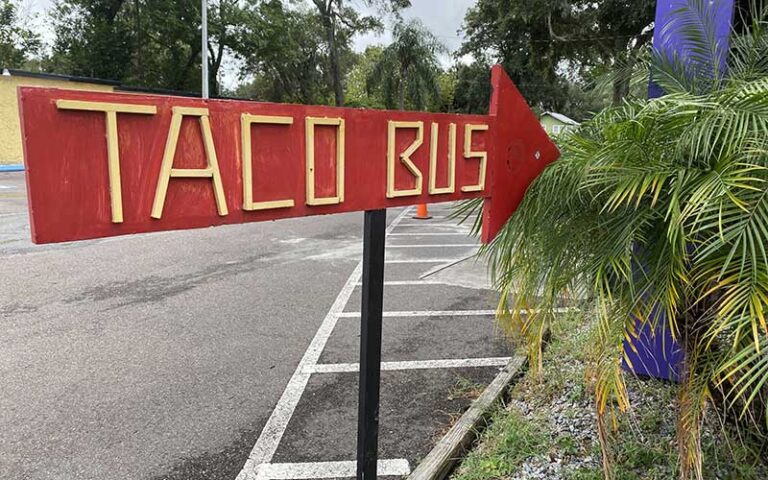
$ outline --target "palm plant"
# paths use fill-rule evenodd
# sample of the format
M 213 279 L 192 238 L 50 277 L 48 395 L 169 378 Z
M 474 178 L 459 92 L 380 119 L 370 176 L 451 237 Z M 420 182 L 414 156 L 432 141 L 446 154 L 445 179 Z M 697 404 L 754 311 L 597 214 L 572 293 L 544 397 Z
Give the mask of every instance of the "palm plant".
M 412 107 L 418 110 L 424 109 L 429 99 L 439 97 L 440 91 L 438 82 L 440 71 L 438 55 L 446 50 L 433 34 L 416 19 L 407 22 L 401 21 L 395 25 L 393 31 L 393 42 L 385 48 L 368 76 L 366 83 L 369 91 L 380 87 L 386 108 L 398 108 L 402 110 L 406 109 L 406 100 L 410 101 Z
M 578 131 L 561 139 L 562 158 L 547 168 L 531 186 L 521 206 L 492 244 L 484 250 L 501 293 L 499 320 L 526 343 L 534 370 L 540 366 L 543 333 L 557 320 L 556 311 L 565 294 L 578 299 L 597 316 L 588 380 L 593 384 L 606 478 L 611 478 L 610 436 L 616 416 L 630 407 L 621 363 L 625 358 L 624 342 L 637 346 L 639 327 L 670 331 L 687 353 L 678 397 L 678 437 L 680 478 L 703 478 L 700 433 L 705 410 L 713 406 L 751 434 L 766 436 L 768 395 L 768 140 L 768 9 L 753 5 L 752 23 L 746 34 L 733 34 L 726 76 L 716 74 L 721 65 L 718 58 L 656 59 L 650 70 L 667 95 L 657 99 L 631 99 L 600 113 Z M 705 53 L 706 39 L 692 22 L 683 29 L 691 43 Z M 704 78 L 691 78 L 691 61 L 697 72 L 713 72 Z M 693 8 L 705 8 L 700 0 L 690 0 Z M 471 214 L 475 205 L 466 205 L 462 213 Z M 709 71 L 702 63 L 712 61 Z

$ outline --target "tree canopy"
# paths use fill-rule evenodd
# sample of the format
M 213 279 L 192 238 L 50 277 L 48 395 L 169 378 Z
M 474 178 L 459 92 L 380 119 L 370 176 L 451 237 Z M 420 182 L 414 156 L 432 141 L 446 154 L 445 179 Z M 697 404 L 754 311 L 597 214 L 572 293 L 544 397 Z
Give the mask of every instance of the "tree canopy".
M 323 47 L 323 34 L 316 26 L 319 21 L 318 14 L 308 10 L 293 10 L 285 8 L 280 1 L 260 2 L 254 9 L 255 14 L 250 18 L 255 35 L 244 35 L 237 55 L 243 63 L 241 75 L 247 78 L 247 82 L 236 91 L 236 95 L 261 100 L 295 103 L 330 103 L 332 96 L 332 90 L 327 80 L 329 76 L 328 65 L 328 52 Z M 346 46 L 340 50 L 340 55 L 345 58 L 353 54 Z
M 440 86 L 438 82 L 441 70 L 438 58 L 438 54 L 446 51 L 445 47 L 417 19 L 406 22 L 401 21 L 394 26 L 392 43 L 382 50 L 381 54 L 374 64 L 366 80 L 368 91 L 379 86 L 385 107 L 392 109 L 397 108 L 404 110 L 407 102 L 410 107 L 417 110 L 423 110 L 429 101 L 440 97 Z
M 374 9 L 382 15 L 365 15 L 344 0 L 307 0 L 303 2 L 276 0 L 208 0 L 209 38 L 208 45 L 211 92 L 215 95 L 222 93 L 219 75 L 226 57 L 239 61 L 239 75 L 245 82 L 236 92 L 263 99 L 302 102 L 326 102 L 329 88 L 336 104 L 344 104 L 344 79 L 354 62 L 351 46 L 352 37 L 356 34 L 383 27 L 382 19 L 409 5 L 409 0 L 364 0 L 363 4 Z M 199 92 L 201 69 L 201 13 L 199 0 L 58 0 L 51 15 L 55 36 L 51 53 L 45 63 L 46 69 L 60 73 L 111 79 L 140 86 Z
M 324 36 L 324 40 L 328 50 L 329 70 L 334 95 L 335 105 L 340 106 L 344 105 L 344 89 L 341 59 L 341 48 L 348 46 L 353 35 L 372 30 L 380 30 L 383 26 L 379 18 L 371 15 L 362 15 L 345 0 L 311 0 L 318 12 Z M 376 7 L 383 13 L 397 13 L 403 8 L 410 6 L 410 0 L 364 0 L 364 5 Z
M 211 95 L 237 95 L 258 100 L 345 105 L 486 113 L 490 94 L 490 65 L 501 62 L 534 109 L 559 111 L 578 119 L 627 95 L 630 85 L 618 74 L 614 83 L 603 81 L 599 90 L 591 88 L 596 79 L 632 67 L 647 50 L 655 0 L 605 0 L 597 3 L 584 0 L 480 0 L 467 12 L 463 27 L 464 41 L 450 66 L 438 60 L 444 52 L 433 34 L 417 22 L 404 20 L 402 14 L 410 5 L 410 0 L 209 0 L 209 40 L 207 45 Z M 115 80 L 132 86 L 194 92 L 200 92 L 202 55 L 199 0 L 57 0 L 50 15 L 55 40 L 43 55 L 39 38 L 18 20 L 16 0 L 0 0 L 4 21 L 0 31 L 0 53 L 4 66 L 20 66 L 31 58 L 37 58 L 45 71 Z M 391 45 L 374 45 L 361 54 L 353 50 L 354 36 L 389 26 L 394 36 Z M 221 85 L 222 78 L 230 78 L 226 89 Z
M 560 111 L 578 118 L 587 113 L 568 106 L 574 87 L 585 88 L 596 73 L 620 66 L 651 38 L 655 0 L 606 0 L 599 2 L 583 0 L 532 0 L 523 2 L 518 0 L 479 0 L 466 14 L 464 27 L 466 38 L 458 54 L 471 56 L 478 65 L 484 67 L 492 63 L 501 63 L 505 68 L 530 104 L 543 109 Z M 472 73 L 485 78 L 485 68 L 470 69 L 464 68 L 460 73 L 460 82 L 476 83 L 468 77 Z M 457 97 L 458 109 L 468 111 L 475 110 L 478 99 Z M 614 94 L 618 97 L 623 96 L 627 88 L 625 84 L 616 84 Z
M 47 65 L 50 70 L 71 74 L 111 79 L 143 86 L 179 90 L 199 90 L 201 49 L 200 17 L 200 1 L 190 0 L 58 0 L 51 16 L 56 37 Z M 233 49 L 240 45 L 243 35 L 247 34 L 248 19 L 251 3 L 243 5 L 236 0 L 210 0 L 209 23 L 210 37 L 208 45 L 213 92 L 218 92 L 217 75 L 226 49 Z
M 41 37 L 30 28 L 20 14 L 19 5 L 15 0 L 0 0 L 0 67 L 15 68 L 21 68 L 38 54 L 42 46 Z

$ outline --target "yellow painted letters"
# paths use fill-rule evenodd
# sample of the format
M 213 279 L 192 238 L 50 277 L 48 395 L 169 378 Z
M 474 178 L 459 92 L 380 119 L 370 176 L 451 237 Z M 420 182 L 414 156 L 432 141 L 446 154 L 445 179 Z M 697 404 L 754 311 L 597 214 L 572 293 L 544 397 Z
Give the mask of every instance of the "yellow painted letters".
M 476 158 L 480 158 L 479 175 L 479 179 L 477 185 L 465 186 L 460 189 L 464 192 L 484 191 L 485 185 L 487 162 L 487 152 L 485 151 L 476 152 L 472 151 L 472 134 L 476 131 L 487 131 L 489 127 L 486 125 L 468 125 L 465 126 L 464 147 L 464 157 L 467 159 Z
M 395 121 L 388 121 L 388 128 L 387 174 L 387 198 L 392 198 L 399 197 L 420 195 L 422 192 L 423 177 L 421 172 L 412 161 L 410 157 L 423 143 L 424 129 L 424 123 L 420 121 L 415 122 Z M 399 155 L 400 160 L 416 179 L 416 185 L 414 188 L 405 190 L 397 190 L 395 184 L 395 157 L 397 156 L 396 149 L 396 135 L 397 129 L 416 129 L 417 133 L 414 142 L 403 152 Z
M 282 208 L 289 208 L 295 205 L 292 199 L 257 202 L 253 202 L 253 172 L 251 143 L 251 124 L 265 124 L 288 125 L 293 124 L 293 118 L 281 116 L 268 116 L 245 114 L 241 114 L 241 132 L 242 166 L 244 195 L 243 210 L 252 211 Z
M 74 110 L 100 112 L 106 113 L 106 131 L 111 210 L 111 218 L 113 223 L 123 223 L 122 193 L 117 122 L 117 113 L 146 114 L 156 114 L 156 107 L 148 105 L 124 104 L 69 100 L 56 100 L 57 108 L 64 110 Z
M 341 118 L 326 118 L 306 117 L 305 122 L 306 168 L 306 201 L 307 205 L 314 206 L 340 204 L 344 202 L 345 144 L 345 120 Z M 328 126 L 337 126 L 336 149 L 336 196 L 332 197 L 318 198 L 315 195 L 315 125 Z
M 228 212 L 224 191 L 216 155 L 209 118 L 209 112 L 207 108 L 173 107 L 173 113 L 157 185 L 151 214 L 152 218 L 161 219 L 170 178 L 212 178 L 214 194 L 219 216 L 226 216 Z M 207 167 L 203 169 L 173 169 L 173 162 L 184 115 L 198 117 L 206 155 Z
M 430 151 L 429 194 L 431 195 L 455 193 L 455 174 L 456 152 L 456 124 L 452 123 L 449 126 L 448 155 L 448 186 L 438 188 L 436 185 L 436 178 L 438 145 L 439 127 L 437 123 L 432 123 Z

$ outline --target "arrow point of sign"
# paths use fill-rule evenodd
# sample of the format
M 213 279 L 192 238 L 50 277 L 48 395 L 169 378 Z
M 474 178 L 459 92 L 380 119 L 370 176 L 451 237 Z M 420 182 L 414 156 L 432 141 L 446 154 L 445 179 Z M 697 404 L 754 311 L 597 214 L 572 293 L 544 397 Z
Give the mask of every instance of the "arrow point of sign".
M 528 187 L 547 165 L 559 158 L 560 152 L 541 125 L 537 116 L 530 108 L 522 95 L 501 65 L 495 65 L 492 70 L 491 83 L 493 89 L 489 113 L 495 125 L 492 162 L 489 166 L 490 178 L 489 193 L 484 202 L 482 231 L 481 238 L 483 243 L 490 243 L 500 231 L 517 208 L 522 200 Z

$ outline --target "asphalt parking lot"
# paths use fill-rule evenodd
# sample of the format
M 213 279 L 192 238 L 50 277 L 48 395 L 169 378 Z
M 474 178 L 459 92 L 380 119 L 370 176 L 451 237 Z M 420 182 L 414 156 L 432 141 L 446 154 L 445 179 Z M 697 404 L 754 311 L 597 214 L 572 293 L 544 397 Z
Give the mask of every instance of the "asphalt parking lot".
M 461 385 L 483 386 L 490 382 L 509 358 L 508 344 L 493 330 L 492 315 L 498 297 L 484 285 L 466 286 L 462 275 L 468 270 L 482 269 L 482 265 L 471 265 L 435 279 L 424 276 L 436 267 L 470 257 L 478 246 L 468 238 L 466 227 L 446 218 L 451 207 L 433 207 L 433 220 L 411 220 L 412 208 L 401 213 L 388 225 L 387 238 L 384 310 L 382 397 L 380 442 L 380 476 L 400 476 L 408 474 L 471 399 L 456 392 Z M 238 480 L 300 478 L 324 478 L 354 475 L 356 439 L 357 345 L 359 341 L 359 291 L 360 269 L 359 265 L 342 289 L 256 444 Z
M 0 471 L 12 479 L 158 479 L 342 478 L 354 475 L 356 420 L 362 214 L 349 214 L 179 232 L 131 236 L 51 246 L 35 246 L 30 243 L 22 174 L 0 174 L 0 344 Z M 428 276 L 424 274 L 471 255 L 477 247 L 465 228 L 446 218 L 450 205 L 432 206 L 433 220 L 412 220 L 410 211 L 388 211 L 380 453 L 381 477 L 407 475 L 512 354 L 492 319 L 497 297 L 484 280 L 484 268 L 470 260 Z

